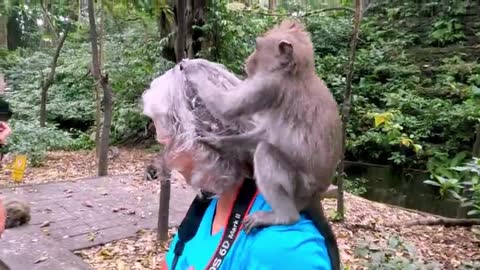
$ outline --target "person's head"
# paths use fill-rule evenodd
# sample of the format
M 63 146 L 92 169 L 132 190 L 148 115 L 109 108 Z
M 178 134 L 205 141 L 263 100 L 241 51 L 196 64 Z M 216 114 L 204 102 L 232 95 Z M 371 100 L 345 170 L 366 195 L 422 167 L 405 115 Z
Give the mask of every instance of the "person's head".
M 236 186 L 243 177 L 251 174 L 251 168 L 245 157 L 239 153 L 213 149 L 195 142 L 197 138 L 205 136 L 238 134 L 240 129 L 244 127 L 241 123 L 223 123 L 212 115 L 206 108 L 182 71 L 182 65 L 196 65 L 205 72 L 205 79 L 221 80 L 226 90 L 230 87 L 237 85 L 240 80 L 220 65 L 203 60 L 197 59 L 195 60 L 185 60 L 152 81 L 150 88 L 145 91 L 142 96 L 143 113 L 151 119 L 155 125 L 157 141 L 167 147 L 164 153 L 168 169 L 178 170 L 192 187 L 217 194 L 220 194 Z

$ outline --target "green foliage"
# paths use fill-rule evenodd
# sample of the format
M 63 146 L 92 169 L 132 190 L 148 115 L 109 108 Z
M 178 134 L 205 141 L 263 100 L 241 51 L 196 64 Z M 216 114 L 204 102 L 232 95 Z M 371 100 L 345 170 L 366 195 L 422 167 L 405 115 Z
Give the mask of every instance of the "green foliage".
M 11 121 L 12 130 L 12 134 L 8 141 L 5 150 L 14 154 L 24 154 L 28 156 L 29 162 L 32 166 L 39 166 L 47 151 L 54 150 L 68 149 L 74 142 L 69 133 L 60 131 L 56 127 L 49 125 L 45 127 L 40 127 L 38 123 L 29 121 L 15 120 Z
M 252 10 L 248 12 L 239 10 L 227 5 L 228 1 L 223 0 L 219 1 L 213 1 L 208 8 L 208 22 L 200 28 L 206 34 L 207 38 L 211 42 L 208 48 L 200 52 L 198 56 L 208 58 L 223 63 L 234 72 L 242 75 L 244 62 L 248 55 L 252 52 L 255 47 L 255 37 L 259 35 L 273 25 L 278 20 L 274 17 L 267 17 L 259 15 Z
M 473 128 L 479 121 L 480 65 L 464 54 L 435 55 L 435 62 L 422 60 L 428 50 L 418 54 L 410 47 L 430 44 L 433 37 L 440 46 L 459 41 L 462 31 L 455 16 L 465 13 L 464 1 L 457 0 L 446 6 L 432 0 L 420 5 L 412 1 L 378 1 L 369 11 L 362 23 L 353 79 L 353 103 L 347 132 L 346 159 L 423 169 L 428 165 L 432 172 L 446 166 L 456 153 L 470 151 L 474 139 Z M 112 141 L 118 143 L 144 136 L 148 120 L 141 113 L 138 103 L 140 96 L 154 77 L 162 73 L 174 64 L 160 57 L 167 38 L 159 42 L 155 16 L 162 14 L 172 15 L 164 0 L 154 4 L 143 1 L 136 3 L 111 3 L 107 1 L 105 7 L 104 69 L 108 74 L 114 93 L 114 107 L 112 129 Z M 60 56 L 55 81 L 49 90 L 47 110 L 48 122 L 83 138 L 73 148 L 91 147 L 91 142 L 85 138 L 93 138 L 95 115 L 95 83 L 87 72 L 91 61 L 88 23 L 80 22 L 70 34 Z M 255 37 L 283 18 L 279 16 L 264 16 L 257 6 L 245 8 L 238 5 L 228 5 L 226 0 L 210 2 L 207 11 L 207 23 L 201 27 L 204 32 L 202 49 L 197 56 L 220 62 L 236 73 L 242 75 L 244 61 L 255 47 Z M 345 87 L 345 72 L 352 27 L 352 16 L 344 11 L 311 15 L 301 18 L 310 32 L 316 53 L 315 66 L 318 74 L 325 81 L 340 105 Z M 48 75 L 53 48 L 31 47 L 36 49 L 24 49 L 13 52 L 0 51 L 0 67 L 7 77 L 11 91 L 7 97 L 12 106 L 15 120 L 38 121 L 40 85 L 41 74 Z M 59 16 L 68 16 L 74 4 L 62 6 L 54 17 L 56 27 L 65 28 Z M 37 20 L 38 13 L 21 15 L 30 17 L 28 21 Z M 301 6 L 288 6 L 289 11 L 302 10 Z M 425 18 L 436 18 L 435 22 L 425 23 Z M 375 125 L 375 119 L 386 118 L 382 123 Z M 456 179 L 446 175 L 435 173 L 446 179 Z
M 462 202 L 462 206 L 473 208 L 466 214 L 476 217 L 480 217 L 480 158 L 474 158 L 464 163 L 464 155 L 461 153 L 450 162 L 451 167 L 440 167 L 437 174 L 434 174 L 435 181 L 431 180 L 426 180 L 425 183 L 435 186 L 440 187 L 440 193 L 443 197 L 447 192 L 452 196 Z
M 69 150 L 73 151 L 80 150 L 91 150 L 95 148 L 95 142 L 92 138 L 92 137 L 84 133 L 79 133 L 74 140 L 70 143 L 66 149 Z M 71 136 L 74 137 L 76 136 Z
M 451 19 L 439 19 L 433 24 L 433 28 L 430 34 L 431 44 L 438 44 L 442 46 L 456 42 L 464 39 L 465 35 L 463 31 L 463 25 L 456 17 Z
M 396 269 L 400 270 L 407 269 L 417 270 L 437 269 L 441 269 L 440 265 L 436 262 L 424 263 L 416 256 L 416 250 L 414 246 L 408 243 L 403 242 L 398 236 L 394 236 L 381 243 L 374 243 L 373 241 L 366 239 L 359 240 L 355 249 L 355 257 L 362 258 L 368 260 L 364 263 L 364 267 L 371 270 L 380 269 Z
M 89 62 L 89 54 L 87 45 L 71 47 L 67 44 L 65 50 L 59 58 L 55 82 L 49 89 L 47 109 L 49 120 L 55 120 L 59 121 L 69 119 L 75 119 L 86 122 L 94 120 L 93 81 L 90 76 L 85 76 L 88 70 Z M 17 64 L 10 67 L 6 72 L 7 79 L 11 89 L 7 94 L 8 100 L 11 104 L 16 119 L 28 119 L 32 120 L 38 118 L 40 105 L 40 86 L 41 80 L 46 78 L 50 72 L 49 66 L 52 56 L 47 52 L 36 51 L 38 52 L 25 51 L 21 53 L 22 57 Z
M 346 179 L 345 183 L 344 181 L 344 185 L 345 191 L 346 191 L 352 194 L 359 196 L 363 195 L 367 191 L 366 187 L 367 179 L 361 178 L 357 178 L 353 179 Z

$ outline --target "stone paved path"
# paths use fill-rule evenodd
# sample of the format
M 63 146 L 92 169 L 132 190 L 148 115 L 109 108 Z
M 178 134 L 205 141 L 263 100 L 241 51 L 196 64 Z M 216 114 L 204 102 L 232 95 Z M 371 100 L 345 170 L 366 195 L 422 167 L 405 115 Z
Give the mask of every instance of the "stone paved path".
M 28 226 L 7 230 L 0 240 L 0 260 L 10 266 L 12 270 L 55 269 L 92 269 L 76 255 L 72 251 L 132 236 L 140 229 L 152 229 L 156 228 L 158 208 L 158 187 L 136 185 L 131 175 L 86 179 L 73 182 L 52 183 L 19 187 L 14 190 L 8 189 L 0 189 L 0 197 L 6 196 L 13 196 L 30 202 L 32 209 L 32 219 Z M 193 192 L 188 188 L 177 183 L 172 183 L 170 209 L 170 225 L 178 225 L 185 213 L 194 196 Z M 38 259 L 47 257 L 45 261 L 35 263 Z

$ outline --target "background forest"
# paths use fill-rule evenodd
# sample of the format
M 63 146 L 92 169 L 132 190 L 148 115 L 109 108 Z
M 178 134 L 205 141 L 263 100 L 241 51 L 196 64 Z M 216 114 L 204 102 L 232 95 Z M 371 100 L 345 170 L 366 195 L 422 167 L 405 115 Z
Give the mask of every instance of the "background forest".
M 457 0 L 402 1 L 371 0 L 364 3 L 352 80 L 352 104 L 348 122 L 345 159 L 350 162 L 386 165 L 396 171 L 425 173 L 426 177 L 419 183 L 442 199 L 450 199 L 460 202 L 467 209 L 462 217 L 480 217 L 480 147 L 480 5 L 479 1 Z M 142 115 L 139 103 L 141 94 L 153 79 L 173 66 L 178 58 L 178 51 L 186 51 L 187 57 L 201 57 L 222 63 L 241 76 L 244 60 L 253 50 L 255 37 L 287 16 L 298 16 L 308 27 L 315 47 L 317 72 L 333 92 L 339 104 L 344 102 L 349 46 L 352 34 L 354 4 L 348 0 L 312 1 L 225 1 L 196 1 L 186 7 L 191 13 L 185 24 L 193 26 L 185 34 L 184 48 L 177 48 L 176 39 L 179 21 L 173 1 L 121 1 L 99 0 L 95 2 L 100 68 L 106 75 L 113 94 L 111 112 L 110 145 L 155 149 L 153 130 L 149 119 Z M 99 80 L 93 76 L 90 31 L 86 1 L 56 1 L 0 0 L 0 91 L 4 80 L 3 98 L 9 103 L 14 115 L 10 122 L 14 132 L 3 152 L 28 154 L 30 166 L 42 166 L 48 151 L 65 150 L 94 150 L 99 141 L 104 112 L 110 110 Z M 362 193 L 362 178 L 349 178 L 346 183 L 347 191 Z

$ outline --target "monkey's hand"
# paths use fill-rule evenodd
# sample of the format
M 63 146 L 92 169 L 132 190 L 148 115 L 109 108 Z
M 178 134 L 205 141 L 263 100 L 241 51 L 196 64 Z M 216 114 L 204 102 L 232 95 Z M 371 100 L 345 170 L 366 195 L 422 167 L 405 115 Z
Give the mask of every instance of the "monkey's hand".
M 253 131 L 237 135 L 223 136 L 215 136 L 203 137 L 196 140 L 202 144 L 203 144 L 218 150 L 228 150 L 241 148 L 245 150 L 251 150 L 255 149 L 258 144 L 262 139 L 263 132 L 258 130 L 253 130 Z
M 278 75 L 266 74 L 261 74 L 241 82 L 238 85 L 229 87 L 229 91 L 224 91 L 226 82 L 218 79 L 216 75 L 204 70 L 199 64 L 190 61 L 182 64 L 183 68 L 182 71 L 185 75 L 187 81 L 198 91 L 198 95 L 210 112 L 223 121 L 231 121 L 241 116 L 247 116 L 268 109 L 277 104 L 280 97 L 277 89 L 282 86 L 278 84 Z
M 203 144 L 218 150 L 219 149 L 225 150 L 241 148 L 245 150 L 251 150 L 255 149 L 260 142 L 265 139 L 266 134 L 264 129 L 254 129 L 248 132 L 236 135 L 222 136 L 210 136 L 196 139 L 197 141 Z

